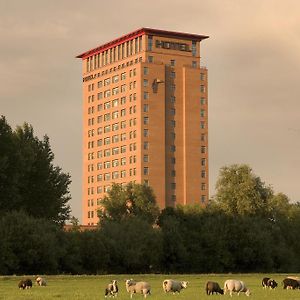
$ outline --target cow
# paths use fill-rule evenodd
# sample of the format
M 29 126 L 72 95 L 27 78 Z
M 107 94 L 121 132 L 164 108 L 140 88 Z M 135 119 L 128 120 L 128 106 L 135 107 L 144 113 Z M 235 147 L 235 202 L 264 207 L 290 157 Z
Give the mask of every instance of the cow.
M 248 289 L 243 281 L 238 280 L 234 280 L 230 279 L 232 280 L 226 280 L 224 284 L 224 293 L 225 295 L 228 290 L 230 294 L 231 297 L 232 295 L 232 293 L 235 292 L 239 295 L 242 292 L 244 292 L 248 297 L 251 293 L 249 289 Z
M 39 277 L 36 278 L 36 282 L 38 286 L 47 286 L 47 283 L 45 279 L 39 276 Z
M 173 294 L 178 293 L 180 293 L 181 290 L 187 288 L 188 282 L 186 281 L 177 281 L 169 279 L 167 279 L 163 281 L 163 288 L 164 292 L 173 292 Z
M 224 290 L 220 288 L 219 284 L 217 282 L 209 281 L 206 284 L 206 293 L 207 295 L 211 295 L 211 294 L 213 295 L 214 293 L 218 294 L 218 293 L 223 295 L 224 294 Z
M 28 289 L 32 288 L 32 283 L 31 279 L 23 279 L 25 280 L 21 280 L 18 284 L 19 289 Z
M 114 297 L 116 296 L 117 298 L 118 290 L 117 280 L 112 280 L 112 282 L 108 284 L 105 290 L 105 299 L 108 295 L 110 298 L 110 296 Z
M 132 279 L 129 279 L 125 281 L 126 289 L 130 294 L 130 298 L 132 298 L 134 293 L 141 294 L 145 297 L 143 298 L 146 298 L 148 294 L 149 296 L 151 293 L 151 288 L 148 282 L 137 282 Z
M 291 278 L 285 278 L 283 281 L 283 289 L 299 289 L 300 287 L 299 281 L 296 280 Z
M 275 289 L 278 285 L 276 281 L 275 280 L 271 278 L 266 277 L 262 279 L 262 285 L 264 289 L 268 287 L 271 289 Z

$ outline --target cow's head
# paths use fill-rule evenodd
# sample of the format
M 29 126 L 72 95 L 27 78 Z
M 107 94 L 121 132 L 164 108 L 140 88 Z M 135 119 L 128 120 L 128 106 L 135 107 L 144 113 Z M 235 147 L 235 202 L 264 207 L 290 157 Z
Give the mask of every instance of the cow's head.
M 182 288 L 187 288 L 188 284 L 188 281 L 181 281 L 181 284 Z

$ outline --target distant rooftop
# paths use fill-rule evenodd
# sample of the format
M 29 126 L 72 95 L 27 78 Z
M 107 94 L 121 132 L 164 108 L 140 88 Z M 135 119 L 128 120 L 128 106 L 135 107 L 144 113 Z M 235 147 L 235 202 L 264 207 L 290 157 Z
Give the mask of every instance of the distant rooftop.
M 134 38 L 141 36 L 145 34 L 152 35 L 160 35 L 158 36 L 177 38 L 191 40 L 195 40 L 200 41 L 208 38 L 209 36 L 179 32 L 162 30 L 149 28 L 141 28 L 132 32 L 122 36 L 109 42 L 92 49 L 85 52 L 75 57 L 77 58 L 81 58 L 83 59 L 89 56 L 97 53 L 102 52 L 108 49 L 116 46 Z

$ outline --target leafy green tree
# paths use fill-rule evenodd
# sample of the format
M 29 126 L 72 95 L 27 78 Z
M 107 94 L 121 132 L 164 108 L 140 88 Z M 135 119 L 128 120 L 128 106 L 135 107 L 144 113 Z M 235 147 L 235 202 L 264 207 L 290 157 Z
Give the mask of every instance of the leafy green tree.
M 48 221 L 44 219 L 38 219 L 28 216 L 25 212 L 17 211 L 5 213 L 0 219 L 0 274 L 35 274 L 58 273 L 60 255 L 61 253 L 60 249 L 59 236 L 61 233 L 61 229 L 51 221 Z
M 137 216 L 143 219 L 152 224 L 153 224 L 159 215 L 159 211 L 153 191 L 148 185 L 142 184 L 129 183 L 124 187 L 119 184 L 113 184 L 111 190 L 109 191 L 107 196 L 103 199 L 102 204 L 103 209 L 98 212 L 99 217 L 101 222 L 104 222 L 108 220 L 113 221 L 119 221 L 133 216 Z
M 109 259 L 108 268 L 109 272 L 124 273 L 147 273 L 156 271 L 160 269 L 160 264 L 162 252 L 162 244 L 160 232 L 159 228 L 155 228 L 145 220 L 141 219 L 140 217 L 132 216 L 132 217 L 123 219 L 119 221 L 107 221 L 100 227 L 100 231 L 102 234 L 104 243 L 107 247 L 107 251 L 109 254 Z
M 58 223 L 62 223 L 69 218 L 70 208 L 68 202 L 71 198 L 69 193 L 70 175 L 63 173 L 60 167 L 53 165 L 54 155 L 50 147 L 49 138 L 45 135 L 41 141 L 34 134 L 33 127 L 26 123 L 21 127 L 19 125 L 13 133 L 4 116 L 0 120 L 0 201 L 0 210 L 2 213 L 14 210 L 23 210 L 33 217 L 39 217 L 54 221 Z
M 216 184 L 216 194 L 214 199 L 219 208 L 228 214 L 237 215 L 254 215 L 258 214 L 263 215 L 267 213 L 269 201 L 273 194 L 271 187 L 267 186 L 260 178 L 254 174 L 249 166 L 244 164 L 240 165 L 235 164 L 221 168 L 219 177 Z

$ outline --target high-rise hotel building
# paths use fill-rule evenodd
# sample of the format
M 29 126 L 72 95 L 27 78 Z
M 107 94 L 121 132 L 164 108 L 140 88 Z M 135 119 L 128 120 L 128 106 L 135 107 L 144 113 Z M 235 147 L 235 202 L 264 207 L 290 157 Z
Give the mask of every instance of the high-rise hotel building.
M 124 183 L 132 182 L 149 184 L 153 189 L 160 208 L 182 204 L 206 204 L 208 200 L 208 127 L 207 69 L 200 66 L 200 42 L 208 37 L 203 35 L 175 32 L 146 28 L 142 28 L 78 55 L 83 61 L 83 201 L 83 224 L 90 225 L 98 223 L 97 211 L 101 206 L 101 200 L 113 183 Z

